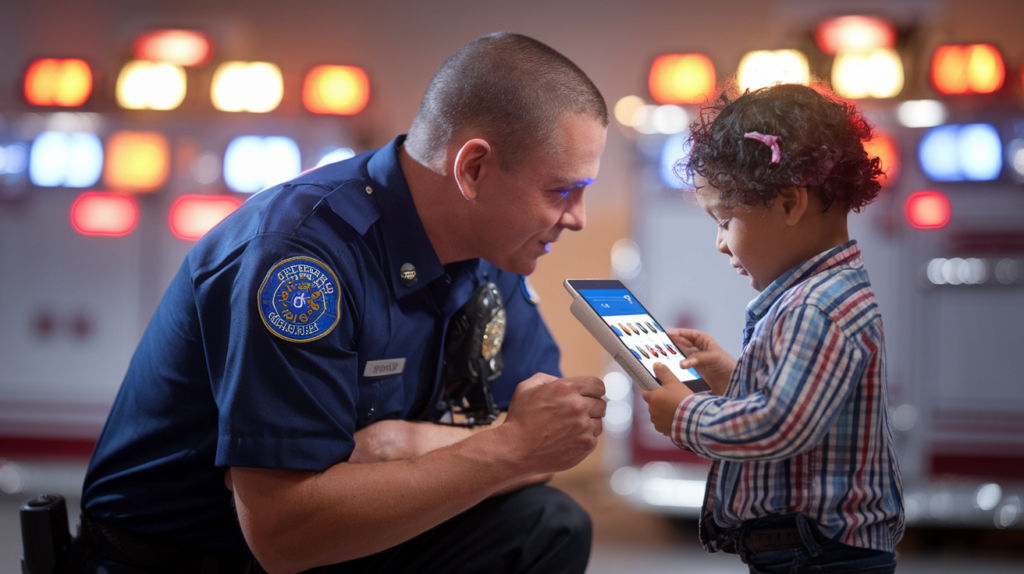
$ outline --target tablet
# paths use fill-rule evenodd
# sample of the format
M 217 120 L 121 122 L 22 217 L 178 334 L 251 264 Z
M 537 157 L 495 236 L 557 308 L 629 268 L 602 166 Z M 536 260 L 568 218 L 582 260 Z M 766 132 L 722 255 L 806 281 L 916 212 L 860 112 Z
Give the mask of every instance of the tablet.
M 645 390 L 653 390 L 661 386 L 653 371 L 654 364 L 660 362 L 667 366 L 679 380 L 695 391 L 710 390 L 694 369 L 681 369 L 679 364 L 685 357 L 670 339 L 661 326 L 626 287 L 620 281 L 612 280 L 566 279 L 564 285 L 573 297 L 570 311 L 625 370 L 638 385 Z

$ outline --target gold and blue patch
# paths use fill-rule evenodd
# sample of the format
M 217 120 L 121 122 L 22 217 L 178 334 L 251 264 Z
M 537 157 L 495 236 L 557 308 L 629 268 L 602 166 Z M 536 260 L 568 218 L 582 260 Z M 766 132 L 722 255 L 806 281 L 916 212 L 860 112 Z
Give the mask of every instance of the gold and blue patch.
M 276 336 L 291 342 L 307 342 L 316 340 L 329 334 L 339 322 L 340 314 L 338 281 L 334 273 L 326 264 L 312 257 L 299 256 L 281 260 L 270 269 L 259 290 L 258 301 L 259 314 L 266 327 Z
M 520 276 L 520 289 L 525 299 L 530 303 L 535 306 L 539 304 L 540 298 L 526 276 Z

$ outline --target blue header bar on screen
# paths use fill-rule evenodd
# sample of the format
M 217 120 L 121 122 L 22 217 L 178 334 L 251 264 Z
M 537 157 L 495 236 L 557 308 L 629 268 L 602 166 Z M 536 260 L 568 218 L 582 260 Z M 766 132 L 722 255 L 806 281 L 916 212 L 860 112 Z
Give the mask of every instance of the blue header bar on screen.
M 580 293 L 600 316 L 639 315 L 647 313 L 627 289 L 580 289 Z

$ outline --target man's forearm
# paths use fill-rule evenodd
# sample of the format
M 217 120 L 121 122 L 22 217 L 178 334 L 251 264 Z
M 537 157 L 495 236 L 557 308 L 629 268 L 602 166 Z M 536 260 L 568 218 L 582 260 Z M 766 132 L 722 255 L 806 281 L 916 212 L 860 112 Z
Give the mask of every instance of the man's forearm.
M 391 547 L 420 533 L 469 508 L 499 490 L 508 487 L 533 473 L 523 471 L 517 453 L 507 452 L 510 446 L 501 429 L 492 429 L 411 460 L 362 464 L 340 463 L 322 473 L 242 468 L 231 469 L 240 522 L 248 543 L 265 569 L 271 572 L 297 572 L 314 566 L 346 561 Z

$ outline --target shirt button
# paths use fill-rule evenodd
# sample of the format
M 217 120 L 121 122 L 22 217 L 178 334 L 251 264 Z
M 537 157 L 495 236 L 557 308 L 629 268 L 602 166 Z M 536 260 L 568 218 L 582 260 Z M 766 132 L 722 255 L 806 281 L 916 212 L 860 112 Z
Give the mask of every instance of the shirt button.
M 365 190 L 367 194 L 372 194 L 373 192 L 373 190 L 371 186 L 367 186 L 366 185 Z
M 417 273 L 415 267 L 410 263 L 406 263 L 401 266 L 400 271 L 400 278 L 404 281 L 408 283 L 413 283 L 416 279 Z

